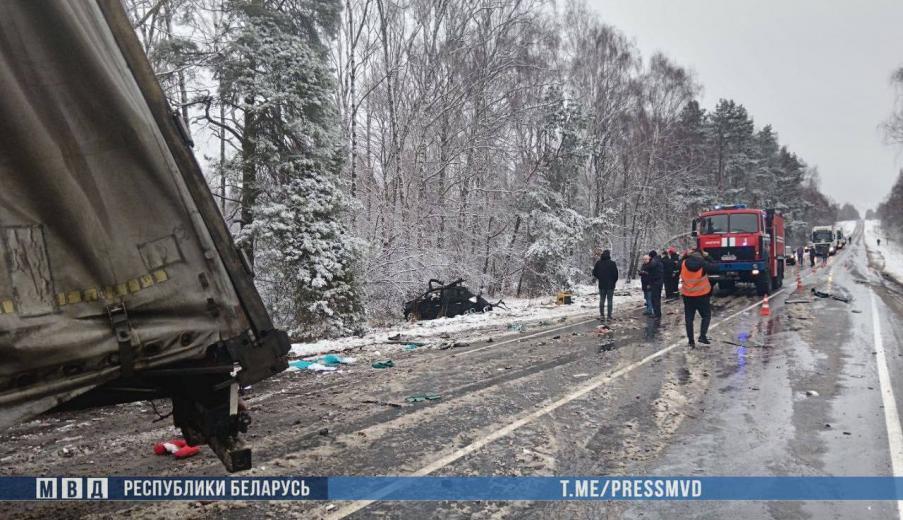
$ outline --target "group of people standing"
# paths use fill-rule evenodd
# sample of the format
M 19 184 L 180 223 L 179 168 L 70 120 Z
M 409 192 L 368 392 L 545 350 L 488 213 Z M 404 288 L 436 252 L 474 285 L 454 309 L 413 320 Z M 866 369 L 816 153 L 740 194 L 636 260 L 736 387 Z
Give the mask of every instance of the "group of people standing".
M 709 344 L 707 334 L 711 318 L 710 298 L 713 290 L 707 275 L 717 271 L 717 267 L 710 262 L 706 253 L 694 248 L 686 252 L 682 257 L 678 256 L 675 248 L 671 247 L 660 254 L 654 250 L 645 255 L 639 273 L 646 306 L 644 314 L 658 321 L 662 318 L 661 304 L 663 288 L 667 299 L 675 299 L 679 295 L 683 298 L 686 330 L 689 346 L 695 346 L 694 329 L 695 314 L 699 314 L 702 320 L 698 339 L 700 343 Z M 612 260 L 610 250 L 604 250 L 594 265 L 593 274 L 598 283 L 600 299 L 600 320 L 611 321 L 614 291 L 619 275 L 616 263 Z
M 795 252 L 797 263 L 801 268 L 804 263 L 804 258 L 806 251 L 803 246 L 798 246 Z M 810 267 L 814 267 L 816 263 L 817 252 L 815 246 L 808 246 L 808 255 L 809 259 Z M 827 255 L 822 257 L 822 263 L 827 263 Z
M 679 276 L 680 258 L 673 247 L 659 254 L 654 250 L 643 256 L 643 262 L 639 271 L 646 307 L 644 314 L 659 319 L 661 318 L 661 304 L 662 292 L 664 288 L 666 299 L 673 299 L 677 297 L 679 282 Z

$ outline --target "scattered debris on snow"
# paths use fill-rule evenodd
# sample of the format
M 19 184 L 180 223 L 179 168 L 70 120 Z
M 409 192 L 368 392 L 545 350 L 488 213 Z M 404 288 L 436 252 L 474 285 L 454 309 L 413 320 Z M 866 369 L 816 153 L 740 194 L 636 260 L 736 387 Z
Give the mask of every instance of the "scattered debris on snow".
M 289 371 L 296 370 L 308 370 L 318 372 L 336 371 L 338 367 L 328 366 L 318 363 L 302 360 L 289 362 Z
M 399 408 L 403 406 L 402 404 L 386 401 L 371 399 L 363 400 L 362 403 L 369 404 L 375 404 L 392 407 Z
M 513 323 L 508 326 L 508 330 L 519 333 L 523 332 L 527 329 L 526 328 L 523 323 L 522 323 L 516 322 L 518 323 Z
M 182 459 L 191 457 L 198 454 L 200 450 L 200 448 L 196 446 L 189 446 L 187 442 L 183 439 L 173 439 L 166 442 L 159 442 L 154 445 L 153 450 L 156 455 L 171 455 L 177 459 Z
M 595 333 L 598 335 L 608 334 L 612 332 L 612 330 L 609 326 L 605 325 L 600 325 L 595 328 Z
M 439 394 L 431 393 L 424 393 L 420 394 L 415 394 L 408 397 L 405 400 L 410 403 L 420 402 L 427 401 L 433 401 L 441 399 L 441 397 Z
M 817 297 L 825 299 L 828 298 L 846 303 L 850 303 L 852 301 L 852 297 L 844 290 L 838 287 L 834 291 L 830 292 L 829 291 L 816 288 L 812 288 L 811 291 Z
M 490 313 L 478 313 L 418 322 L 399 322 L 391 326 L 376 328 L 364 335 L 330 339 L 307 343 L 297 343 L 292 346 L 292 354 L 297 357 L 306 358 L 319 355 L 353 350 L 368 353 L 377 357 L 387 352 L 400 351 L 410 344 L 417 344 L 418 348 L 438 346 L 442 343 L 441 339 L 453 339 L 458 342 L 471 343 L 485 340 L 488 331 L 497 342 L 502 335 L 522 333 L 533 327 L 584 319 L 598 313 L 598 296 L 594 285 L 576 287 L 573 292 L 574 304 L 556 306 L 550 297 L 530 299 L 506 299 L 506 308 L 496 308 Z M 617 290 L 614 303 L 616 310 L 623 309 L 642 301 L 642 294 L 639 288 L 626 286 Z
M 469 346 L 469 343 L 464 342 L 452 341 L 447 341 L 447 342 L 440 343 L 438 347 L 440 350 L 444 350 L 452 348 L 461 348 Z

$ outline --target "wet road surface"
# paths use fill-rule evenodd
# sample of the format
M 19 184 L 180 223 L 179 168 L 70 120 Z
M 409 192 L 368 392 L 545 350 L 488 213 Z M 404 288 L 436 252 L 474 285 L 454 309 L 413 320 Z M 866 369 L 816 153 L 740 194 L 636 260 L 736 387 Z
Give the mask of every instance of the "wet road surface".
M 711 347 L 691 349 L 685 345 L 680 302 L 667 303 L 661 327 L 655 327 L 635 310 L 623 310 L 610 335 L 594 334 L 596 323 L 575 317 L 545 333 L 503 337 L 448 350 L 423 349 L 394 356 L 396 368 L 376 371 L 364 363 L 340 374 L 286 373 L 254 388 L 247 400 L 255 412 L 250 442 L 255 446 L 255 475 L 734 475 L 892 475 L 895 468 L 890 445 L 903 440 L 888 434 L 887 404 L 901 402 L 903 291 L 871 269 L 876 259 L 858 232 L 852 243 L 823 269 L 802 269 L 803 291 L 796 291 L 796 270 L 790 270 L 784 288 L 771 297 L 771 316 L 759 316 L 759 299 L 745 291 L 716 297 Z M 11 504 L 8 513 L 25 518 L 103 516 L 211 518 L 359 518 L 496 517 L 661 518 L 689 517 L 820 518 L 897 518 L 896 503 L 834 502 L 585 502 L 271 503 Z M 149 454 L 152 443 L 172 435 L 168 420 L 150 424 L 155 414 L 146 404 L 137 403 L 88 412 L 57 414 L 21 425 L 0 436 L 0 474 L 222 475 L 223 470 L 213 455 L 177 462 Z M 427 391 L 442 395 L 439 401 L 407 404 L 404 397 Z M 812 288 L 853 297 L 849 303 L 811 295 Z M 881 329 L 882 356 L 876 348 L 875 327 Z M 879 358 L 886 360 L 886 374 L 882 381 Z

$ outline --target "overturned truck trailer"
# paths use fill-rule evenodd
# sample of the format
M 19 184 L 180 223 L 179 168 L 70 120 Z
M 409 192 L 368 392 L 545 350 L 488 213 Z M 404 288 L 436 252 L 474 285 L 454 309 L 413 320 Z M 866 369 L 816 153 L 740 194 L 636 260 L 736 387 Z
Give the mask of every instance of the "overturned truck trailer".
M 289 341 L 283 332 L 275 330 L 189 147 L 187 135 L 170 108 L 118 0 L 0 1 L 0 428 L 56 407 L 83 407 L 164 397 L 172 398 L 174 421 L 191 443 L 208 443 L 231 472 L 251 467 L 251 453 L 238 436 L 251 422 L 238 400 L 237 389 L 285 370 Z

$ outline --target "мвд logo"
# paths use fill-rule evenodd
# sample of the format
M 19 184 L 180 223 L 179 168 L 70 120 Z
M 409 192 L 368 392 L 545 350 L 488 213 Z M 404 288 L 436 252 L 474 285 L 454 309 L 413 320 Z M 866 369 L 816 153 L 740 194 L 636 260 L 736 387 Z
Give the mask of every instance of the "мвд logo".
M 101 478 L 63 477 L 59 478 L 36 478 L 35 499 L 54 500 L 60 499 L 69 500 L 97 500 L 108 499 L 109 495 L 108 478 Z

